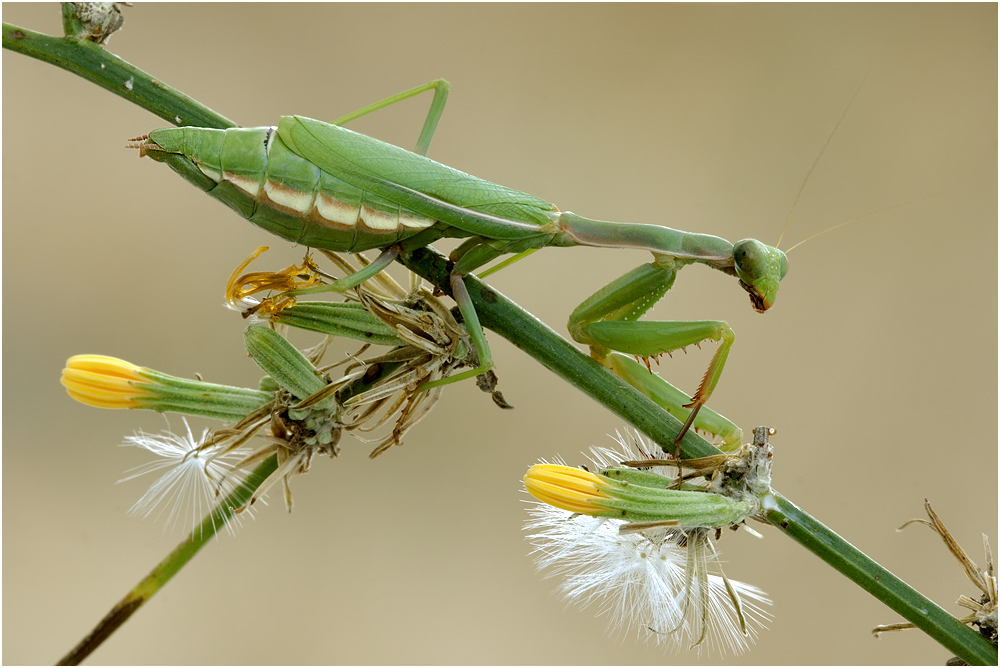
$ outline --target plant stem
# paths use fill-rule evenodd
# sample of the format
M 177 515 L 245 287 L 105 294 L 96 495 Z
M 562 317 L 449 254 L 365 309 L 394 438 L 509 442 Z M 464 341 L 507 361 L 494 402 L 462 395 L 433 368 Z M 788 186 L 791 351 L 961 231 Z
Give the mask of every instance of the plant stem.
M 912 623 L 970 665 L 997 665 L 998 650 L 982 636 L 877 563 L 829 528 L 776 492 L 778 507 L 765 515 L 768 521 Z
M 663 446 L 671 445 L 682 425 L 639 392 L 588 357 L 539 320 L 475 278 L 465 279 L 482 324 L 502 336 Z M 778 507 L 769 512 L 766 519 L 970 664 L 997 665 L 997 648 L 886 570 L 815 519 L 778 494 Z M 217 128 L 234 127 L 232 122 L 113 55 L 94 43 L 47 36 L 3 23 L 3 47 L 57 65 L 103 87 L 174 124 Z M 117 615 L 119 625 L 201 547 L 185 548 L 184 542 L 109 614 L 81 646 L 101 631 L 106 622 Z M 450 294 L 448 276 L 451 269 L 445 259 L 430 249 L 420 249 L 399 261 Z M 680 445 L 684 457 L 700 457 L 719 452 L 706 441 L 689 430 Z M 155 587 L 147 592 L 143 583 L 155 582 Z M 123 85 L 131 78 L 131 89 Z
M 80 643 L 61 659 L 57 665 L 77 665 L 87 657 L 179 571 L 232 518 L 234 509 L 246 504 L 255 490 L 277 468 L 277 457 L 272 456 L 259 465 L 238 488 L 218 504 L 214 511 L 205 518 L 199 527 L 194 528 L 186 540 L 182 542 L 122 599 L 112 609 Z
M 151 112 L 173 125 L 219 128 L 235 127 L 235 123 L 158 80 L 108 51 L 100 45 L 85 39 L 60 38 L 14 26 L 4 22 L 2 44 L 4 48 L 54 65 L 79 76 Z

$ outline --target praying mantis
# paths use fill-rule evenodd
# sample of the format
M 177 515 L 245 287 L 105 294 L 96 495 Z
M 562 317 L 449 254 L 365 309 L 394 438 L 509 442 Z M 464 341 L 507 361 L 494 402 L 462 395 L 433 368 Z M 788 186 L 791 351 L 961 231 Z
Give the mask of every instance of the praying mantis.
M 276 127 L 214 129 L 185 127 L 157 130 L 129 142 L 143 155 L 168 164 L 178 174 L 263 229 L 292 242 L 336 252 L 382 249 L 380 256 L 365 269 L 330 286 L 292 291 L 292 295 L 351 288 L 382 270 L 399 255 L 445 237 L 466 239 L 452 254 L 450 285 L 481 363 L 478 368 L 425 384 L 427 388 L 483 374 L 493 368 L 492 354 L 462 278 L 504 254 L 516 254 L 498 268 L 545 246 L 590 246 L 649 250 L 654 259 L 604 286 L 578 306 L 569 317 L 569 332 L 575 340 L 590 347 L 591 356 L 635 387 L 643 384 L 641 368 L 623 363 L 615 351 L 647 360 L 709 339 L 720 343 L 697 390 L 685 404 L 671 400 L 668 409 L 687 418 L 674 443 L 678 443 L 692 426 L 718 436 L 712 423 L 697 418 L 718 384 L 736 335 L 725 321 L 637 321 L 673 286 L 678 270 L 692 263 L 704 264 L 737 278 L 757 312 L 771 308 L 789 264 L 783 251 L 749 238 L 733 244 L 719 237 L 648 224 L 600 221 L 561 211 L 547 201 L 461 172 L 425 157 L 448 97 L 449 84 L 440 78 L 381 101 L 329 123 L 300 116 L 283 116 Z M 341 127 L 344 123 L 432 89 L 435 93 L 414 153 Z

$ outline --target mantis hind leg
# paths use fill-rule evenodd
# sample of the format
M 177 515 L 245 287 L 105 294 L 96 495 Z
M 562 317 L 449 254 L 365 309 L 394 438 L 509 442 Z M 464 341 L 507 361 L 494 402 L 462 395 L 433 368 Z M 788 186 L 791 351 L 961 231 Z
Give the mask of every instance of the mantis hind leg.
M 463 279 L 465 274 L 504 253 L 526 250 L 521 247 L 510 249 L 510 241 L 490 244 L 490 240 L 476 238 L 473 243 L 464 244 L 460 254 L 468 256 L 458 262 L 450 281 L 453 296 L 458 305 L 479 361 L 477 368 L 438 380 L 428 382 L 421 386 L 420 391 L 474 377 L 490 371 L 493 367 L 492 356 L 483 330 Z M 341 125 L 360 117 L 432 89 L 435 93 L 414 151 L 421 155 L 425 155 L 444 109 L 449 91 L 450 85 L 445 79 L 439 79 L 380 101 L 333 121 L 333 125 Z M 365 277 L 355 281 L 356 274 L 333 284 L 339 287 L 352 280 L 352 285 L 361 282 Z M 521 245 L 537 246 L 533 239 L 522 241 Z M 386 258 L 387 249 L 373 265 Z
M 335 120 L 331 124 L 339 126 L 363 116 L 432 89 L 435 93 L 416 145 L 415 152 L 421 155 L 426 155 L 429 145 L 445 107 L 450 87 L 449 82 L 443 79 L 437 79 L 421 86 L 416 87 L 367 106 Z

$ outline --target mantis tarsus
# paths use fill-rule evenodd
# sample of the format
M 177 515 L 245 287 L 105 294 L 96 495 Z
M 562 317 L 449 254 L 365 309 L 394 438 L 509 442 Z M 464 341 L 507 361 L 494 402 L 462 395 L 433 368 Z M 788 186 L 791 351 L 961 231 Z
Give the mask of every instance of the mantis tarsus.
M 591 356 L 635 386 L 635 368 L 612 363 L 611 350 L 647 358 L 708 340 L 721 342 L 695 394 L 681 408 L 690 410 L 676 443 L 692 425 L 714 434 L 712 425 L 697 421 L 697 415 L 714 391 L 735 338 L 725 321 L 637 322 L 640 317 L 672 287 L 678 270 L 687 264 L 702 263 L 738 278 L 758 313 L 774 304 L 779 284 L 787 271 L 787 257 L 781 251 L 750 238 L 734 244 L 712 235 L 685 232 L 656 225 L 599 221 L 560 211 L 544 200 L 463 173 L 424 157 L 446 102 L 449 84 L 440 79 L 371 105 L 330 124 L 299 116 L 283 116 L 277 127 L 214 129 L 184 127 L 158 130 L 134 140 L 131 146 L 168 165 L 186 179 L 262 228 L 290 241 L 330 251 L 360 251 L 378 247 L 384 251 L 368 268 L 322 289 L 346 290 L 378 272 L 400 254 L 445 237 L 467 238 L 450 256 L 455 263 L 450 284 L 481 361 L 479 368 L 428 384 L 434 386 L 482 374 L 494 366 L 487 342 L 461 277 L 506 253 L 526 253 L 542 247 L 582 245 L 650 250 L 655 259 L 616 279 L 585 300 L 570 316 L 569 330 L 574 339 L 590 346 Z M 343 128 L 344 123 L 430 89 L 436 91 L 414 153 Z M 319 291 L 309 287 L 298 294 Z

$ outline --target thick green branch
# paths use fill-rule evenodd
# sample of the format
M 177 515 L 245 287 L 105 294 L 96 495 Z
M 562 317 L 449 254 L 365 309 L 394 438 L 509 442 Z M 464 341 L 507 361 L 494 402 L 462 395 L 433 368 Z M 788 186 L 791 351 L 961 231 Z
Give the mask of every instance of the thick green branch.
M 961 623 L 952 615 L 877 563 L 829 528 L 777 493 L 778 506 L 766 515 L 768 521 L 912 623 L 970 665 L 997 665 L 998 650 L 973 629 Z
M 234 127 L 236 124 L 111 53 L 101 46 L 88 40 L 55 37 L 3 23 L 3 48 L 49 63 L 81 77 L 151 112 L 173 125 L 219 128 Z

